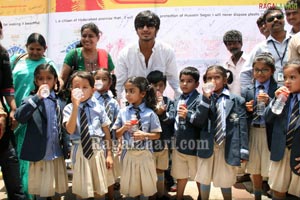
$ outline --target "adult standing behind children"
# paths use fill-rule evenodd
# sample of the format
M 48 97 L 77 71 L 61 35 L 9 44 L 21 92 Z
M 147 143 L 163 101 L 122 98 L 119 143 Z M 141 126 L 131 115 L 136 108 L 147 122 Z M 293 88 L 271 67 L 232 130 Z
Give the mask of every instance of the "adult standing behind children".
M 293 35 L 299 32 L 300 30 L 300 2 L 297 0 L 288 0 L 285 6 L 285 13 L 287 22 L 292 26 L 292 29 L 290 30 L 290 34 Z
M 64 86 L 71 75 L 73 71 L 95 71 L 100 68 L 105 68 L 110 71 L 114 71 L 114 65 L 111 57 L 105 50 L 96 48 L 102 34 L 97 25 L 91 22 L 91 23 L 84 24 L 81 28 L 81 38 L 80 43 L 82 47 L 71 50 L 65 57 L 63 66 L 61 72 L 61 76 Z
M 234 77 L 233 78 L 233 82 L 229 87 L 230 92 L 236 94 L 236 95 L 240 95 L 241 89 L 242 86 L 246 87 L 246 86 L 244 82 L 248 83 L 242 79 L 240 79 L 240 74 L 242 73 L 242 68 L 246 60 L 246 56 L 244 52 L 242 50 L 243 43 L 242 38 L 242 34 L 240 31 L 236 30 L 230 30 L 225 33 L 223 37 L 223 41 L 227 49 L 231 54 L 231 56 L 225 63 L 224 67 L 232 72 Z
M 252 70 L 252 66 L 255 56 L 261 53 L 266 52 L 271 53 L 275 60 L 275 64 L 276 70 L 274 74 L 274 78 L 279 84 L 283 84 L 284 79 L 283 76 L 283 66 L 286 61 L 287 63 L 288 53 L 288 46 L 291 36 L 284 28 L 285 23 L 284 18 L 284 13 L 280 8 L 276 7 L 271 7 L 266 10 L 263 15 L 263 18 L 266 24 L 266 28 L 270 31 L 270 36 L 266 40 L 255 47 L 252 51 L 244 66 L 247 70 Z M 250 84 L 253 77 L 251 73 L 249 74 L 244 74 L 248 76 L 249 84 Z M 241 78 L 247 78 L 241 76 Z
M 28 37 L 26 45 L 27 53 L 12 57 L 11 62 L 13 77 L 13 81 L 15 89 L 15 98 L 17 107 L 19 107 L 23 98 L 29 96 L 30 92 L 34 89 L 34 71 L 38 65 L 45 63 L 52 64 L 50 65 L 55 66 L 52 60 L 44 56 L 47 47 L 45 39 L 41 34 L 37 33 L 33 33 Z M 29 199 L 31 197 L 28 193 L 28 178 L 29 162 L 24 160 L 20 160 L 20 173 L 25 193 Z M 26 125 L 23 124 L 18 126 L 15 130 L 15 134 L 16 146 L 17 155 L 20 156 L 21 148 L 24 140 L 26 129 Z
M 116 87 L 118 95 L 117 94 L 118 99 L 121 99 L 125 81 L 130 77 L 137 76 L 141 76 L 145 77 L 152 71 L 157 70 L 162 71 L 167 78 L 168 82 L 173 89 L 176 96 L 180 95 L 179 85 L 176 61 L 175 56 L 174 50 L 168 45 L 159 41 L 155 40 L 157 34 L 159 30 L 160 24 L 160 20 L 158 16 L 154 13 L 148 10 L 139 13 L 136 17 L 134 23 L 136 32 L 139 38 L 138 42 L 130 45 L 126 47 L 120 52 L 117 65 L 115 71 L 117 78 L 117 82 Z

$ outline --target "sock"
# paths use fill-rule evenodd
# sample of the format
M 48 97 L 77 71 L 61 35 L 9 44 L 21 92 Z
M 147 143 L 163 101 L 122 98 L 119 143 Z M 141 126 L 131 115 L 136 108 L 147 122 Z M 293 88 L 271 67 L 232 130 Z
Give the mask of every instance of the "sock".
M 165 191 L 165 185 L 164 181 L 165 183 L 164 176 L 164 172 L 160 173 L 157 173 L 157 179 L 158 177 L 157 182 L 157 191 L 158 197 L 162 197 L 164 195 Z
M 231 200 L 232 198 L 232 192 L 231 188 L 221 188 L 222 193 L 224 200 L 228 200 L 226 199 Z
M 253 194 L 254 192 L 255 200 L 261 200 L 262 192 L 262 190 L 258 189 L 254 189 Z
M 210 189 L 210 185 L 208 185 L 200 184 L 201 198 L 202 200 L 206 200 L 209 199 Z

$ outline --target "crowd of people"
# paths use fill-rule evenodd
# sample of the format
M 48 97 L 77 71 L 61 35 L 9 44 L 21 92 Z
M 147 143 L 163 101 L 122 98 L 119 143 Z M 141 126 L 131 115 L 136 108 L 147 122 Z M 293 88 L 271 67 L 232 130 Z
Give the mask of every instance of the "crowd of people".
M 92 199 L 98 195 L 105 195 L 109 199 L 114 199 L 114 190 L 119 189 L 125 199 L 167 199 L 165 173 L 171 168 L 171 178 L 176 184 L 176 200 L 182 200 L 188 179 L 195 180 L 198 190 L 198 199 L 209 199 L 211 183 L 220 188 L 224 199 L 232 199 L 232 186 L 236 183 L 238 174 L 250 174 L 255 199 L 262 199 L 264 182 L 270 187 L 269 195 L 274 199 L 300 198 L 300 121 L 299 117 L 300 83 L 300 32 L 300 1 L 289 0 L 287 4 L 296 3 L 298 9 L 284 11 L 276 7 L 268 8 L 257 21 L 258 28 L 267 39 L 254 47 L 249 56 L 242 51 L 243 41 L 241 32 L 237 30 L 228 30 L 223 37 L 223 41 L 231 56 L 223 65 L 209 65 L 203 75 L 203 84 L 199 88 L 201 75 L 198 69 L 192 66 L 185 67 L 178 72 L 174 50 L 168 45 L 156 39 L 160 26 L 160 18 L 150 10 L 140 12 L 135 18 L 134 23 L 139 40 L 135 43 L 124 48 L 115 63 L 108 52 L 96 47 L 102 33 L 94 22 L 82 25 L 80 45 L 66 55 L 63 66 L 60 73 L 53 61 L 44 55 L 47 48 L 45 39 L 40 33 L 32 33 L 28 38 L 26 45 L 27 53 L 9 57 L 4 47 L 0 46 L 1 55 L 0 60 L 0 164 L 9 199 L 51 199 L 65 193 L 68 189 L 68 179 L 65 159 L 71 159 L 73 175 L 72 180 L 72 193 L 81 199 Z M 163 96 L 168 82 L 174 91 L 174 98 Z M 293 28 L 289 33 L 284 28 L 285 16 Z M 0 36 L 2 36 L 2 26 L 0 22 Z M 126 105 L 122 105 L 122 100 L 126 100 Z

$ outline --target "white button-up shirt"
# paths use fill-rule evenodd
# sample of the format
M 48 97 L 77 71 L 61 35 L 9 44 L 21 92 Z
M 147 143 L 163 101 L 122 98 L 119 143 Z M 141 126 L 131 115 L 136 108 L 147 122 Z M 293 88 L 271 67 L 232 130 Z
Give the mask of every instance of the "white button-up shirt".
M 233 73 L 233 82 L 230 84 L 228 84 L 229 89 L 231 93 L 238 95 L 240 95 L 241 91 L 241 88 L 240 75 L 243 69 L 243 65 L 245 64 L 247 58 L 245 53 L 243 52 L 242 56 L 240 58 L 236 64 L 235 66 L 234 62 L 233 64 L 232 57 L 227 61 L 225 62 L 224 67 L 229 70 Z
M 158 70 L 162 72 L 166 75 L 168 82 L 173 89 L 176 96 L 180 95 L 178 72 L 176 63 L 175 54 L 174 50 L 168 45 L 164 43 L 160 42 L 156 40 L 153 48 L 152 49 L 152 53 L 150 57 L 148 62 L 148 66 L 146 66 L 145 59 L 144 55 L 141 53 L 138 42 L 126 47 L 120 52 L 115 70 L 115 73 L 117 78 L 117 82 L 116 86 L 118 98 L 121 98 L 121 95 L 124 89 L 124 83 L 129 77 L 138 76 L 146 77 L 151 71 Z
M 272 54 L 272 55 L 275 60 L 275 64 L 276 70 L 274 74 L 274 79 L 278 82 L 283 82 L 283 65 L 287 62 L 288 58 L 288 44 L 291 37 L 290 33 L 286 33 L 286 35 L 285 39 L 281 42 L 277 41 L 275 38 L 270 35 L 265 41 L 257 45 L 252 51 L 244 66 L 245 69 L 252 70 L 252 67 L 255 56 L 256 56 L 264 52 L 268 52 Z M 250 81 L 252 78 L 249 77 Z M 252 72 L 251 75 L 252 76 Z

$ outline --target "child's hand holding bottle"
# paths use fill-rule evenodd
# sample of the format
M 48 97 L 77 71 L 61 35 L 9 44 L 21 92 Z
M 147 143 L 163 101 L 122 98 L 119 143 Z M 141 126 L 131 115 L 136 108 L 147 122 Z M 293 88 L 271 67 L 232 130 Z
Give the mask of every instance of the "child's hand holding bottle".
M 275 96 L 277 99 L 280 94 L 286 94 L 284 95 L 288 96 L 290 92 L 288 88 L 284 86 L 282 86 L 275 91 Z
M 74 88 L 71 92 L 71 98 L 73 105 L 77 105 L 78 106 L 80 104 L 81 100 L 83 97 L 83 91 L 79 88 Z
M 269 100 L 269 95 L 268 94 L 264 92 L 260 92 L 257 96 L 257 101 L 264 102 L 266 106 L 267 104 L 268 106 Z
M 157 115 L 162 115 L 166 110 L 166 106 L 164 102 L 162 93 L 158 91 L 156 91 L 157 104 L 156 109 L 157 107 L 156 112 Z
M 205 82 L 202 88 L 203 92 L 203 95 L 209 99 L 212 93 L 215 89 L 216 86 L 215 85 L 213 82 L 207 82 L 206 84 Z
M 283 86 L 279 88 L 275 91 L 275 95 L 276 99 L 273 105 L 272 106 L 272 112 L 278 115 L 281 114 L 282 111 L 284 107 L 288 97 L 290 93 L 289 89 L 287 87 Z

